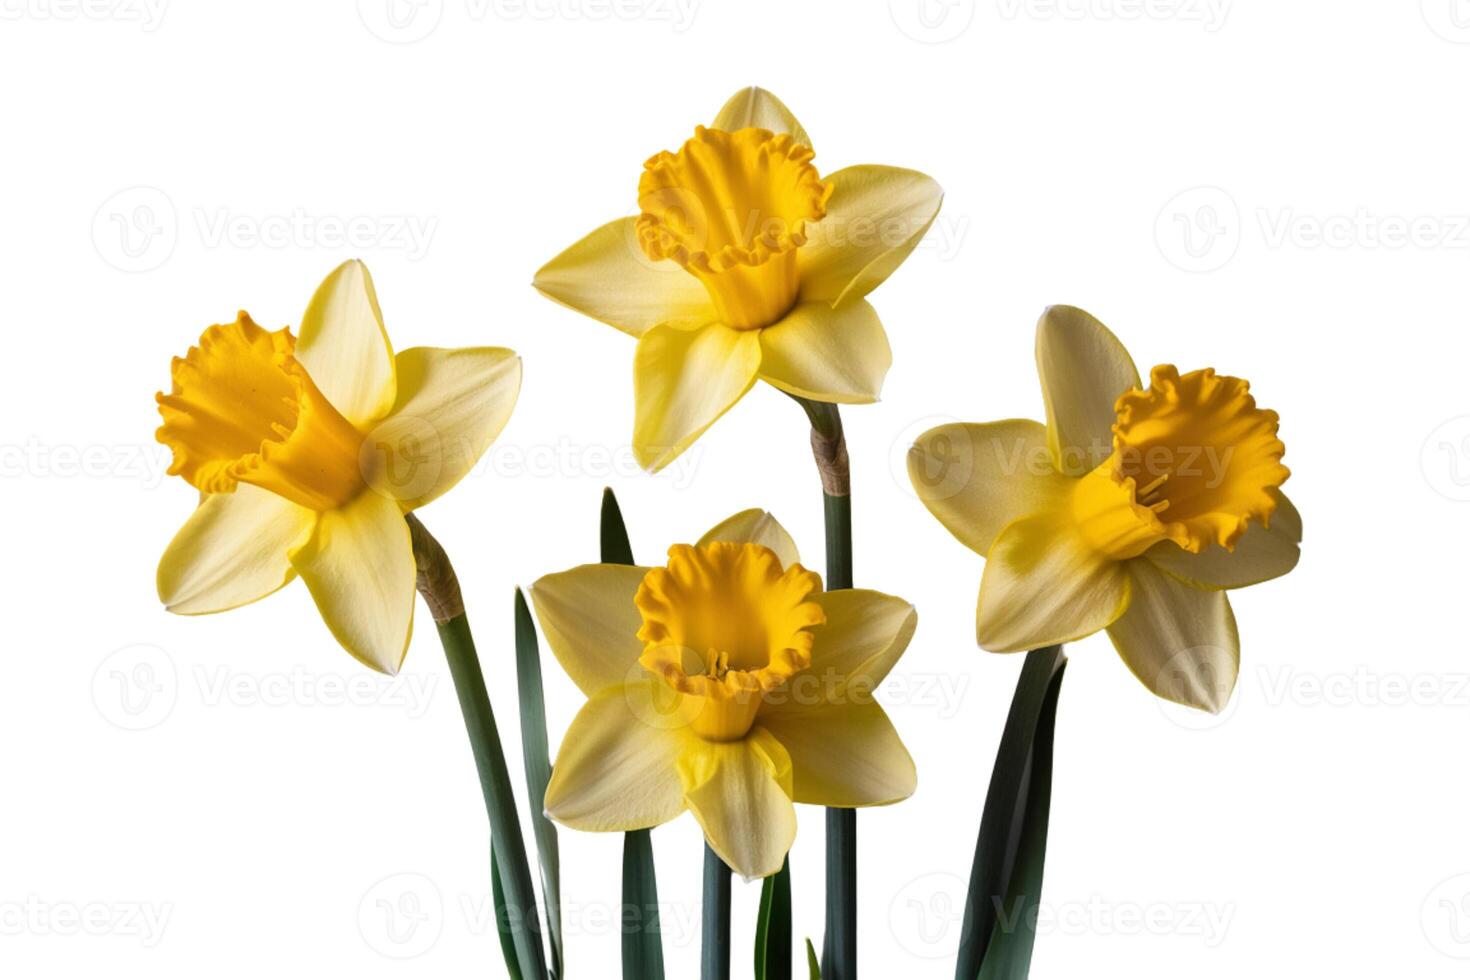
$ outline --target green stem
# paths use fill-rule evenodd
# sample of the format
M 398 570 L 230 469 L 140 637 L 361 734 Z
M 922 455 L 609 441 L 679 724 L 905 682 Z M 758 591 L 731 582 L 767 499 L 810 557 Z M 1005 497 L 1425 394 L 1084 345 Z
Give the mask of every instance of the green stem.
M 442 547 L 413 515 L 408 516 L 418 568 L 418 587 L 433 614 L 453 680 L 475 760 L 490 823 L 492 848 L 499 871 L 522 974 L 528 980 L 545 980 L 547 973 L 534 888 L 518 819 L 509 771 L 454 572 Z
M 703 889 L 704 893 L 701 969 L 701 980 L 729 980 L 731 943 L 730 936 L 731 872 L 721 858 L 706 844 L 704 856 Z
M 793 396 L 805 411 L 812 427 L 811 444 L 823 489 L 827 571 L 827 590 L 852 589 L 852 527 L 849 460 L 838 406 Z M 826 812 L 827 846 L 826 880 L 827 913 L 822 962 L 823 980 L 857 980 L 857 827 L 855 810 L 830 808 Z

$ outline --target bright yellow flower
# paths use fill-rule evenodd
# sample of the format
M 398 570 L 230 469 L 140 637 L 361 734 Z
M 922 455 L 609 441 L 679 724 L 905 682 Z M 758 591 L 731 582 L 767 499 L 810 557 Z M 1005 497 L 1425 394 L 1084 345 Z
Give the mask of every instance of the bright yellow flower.
M 880 805 L 906 799 L 916 787 L 913 762 L 873 692 L 908 645 L 918 616 L 906 601 L 869 590 L 822 591 L 820 576 L 802 567 L 791 537 L 768 513 L 753 509 L 734 515 L 692 545 L 674 545 L 664 568 L 591 564 L 544 577 L 534 584 L 531 595 L 550 646 L 567 673 L 589 699 L 565 734 L 545 800 L 547 814 L 573 828 L 592 831 L 625 831 L 653 827 L 691 809 L 716 854 L 748 879 L 777 872 L 797 832 L 793 802 L 839 807 Z
M 1297 564 L 1302 528 L 1300 514 L 1279 489 L 1288 476 L 1276 413 L 1258 408 L 1246 382 L 1208 369 L 1181 374 L 1171 365 L 1154 368 L 1146 391 L 1126 349 L 1101 323 L 1079 309 L 1053 306 L 1039 322 L 1036 352 L 1048 424 L 1022 420 L 940 426 L 922 435 L 908 456 L 911 481 L 928 508 L 959 540 L 986 558 L 977 612 L 977 640 L 987 650 L 1011 652 L 1071 641 L 1105 628 L 1126 665 L 1157 696 L 1217 713 L 1227 703 L 1239 669 L 1239 639 L 1226 591 L 1282 576 Z
M 163 422 L 156 436 L 174 452 L 170 471 L 201 490 L 200 504 L 167 548 L 157 571 L 158 594 L 170 611 L 183 614 L 215 613 L 244 605 L 274 592 L 300 573 L 333 635 L 354 657 L 377 670 L 395 674 L 406 652 L 413 616 L 416 571 L 405 514 L 439 497 L 468 473 L 508 420 L 520 387 L 520 358 L 505 348 L 412 348 L 393 355 L 366 266 L 351 260 L 333 271 L 316 291 L 302 319 L 300 335 L 258 327 L 243 311 L 234 323 L 211 326 L 186 356 L 172 361 L 172 392 L 156 396 Z
M 892 357 L 886 334 L 866 296 L 892 273 L 917 245 L 937 215 L 943 192 L 931 178 L 914 171 L 884 166 L 853 166 L 822 177 L 814 166 L 810 139 L 786 107 L 768 92 L 752 87 L 731 98 L 708 128 L 699 127 L 677 152 L 660 152 L 646 161 L 638 189 L 639 215 L 605 224 L 545 265 L 533 282 L 545 296 L 639 338 L 635 358 L 635 452 L 642 466 L 657 471 L 678 456 L 760 379 L 794 395 L 831 403 L 875 402 Z

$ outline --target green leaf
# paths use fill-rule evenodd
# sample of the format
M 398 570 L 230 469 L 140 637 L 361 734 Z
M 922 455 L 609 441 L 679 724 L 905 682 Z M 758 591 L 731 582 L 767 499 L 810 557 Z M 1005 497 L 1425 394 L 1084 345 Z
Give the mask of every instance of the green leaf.
M 701 938 L 701 967 L 700 980 L 730 980 L 731 944 L 731 870 L 706 842 L 704 846 L 702 927 Z
M 1049 685 L 1032 747 L 1032 757 L 1015 867 L 1004 903 L 998 913 L 997 926 L 987 949 L 979 976 L 980 980 L 1024 980 L 1028 975 L 1035 939 L 1036 920 L 1042 886 L 1049 819 L 1055 717 L 1064 664 L 1061 664 Z
M 437 625 L 451 672 L 481 782 L 492 838 L 492 860 L 497 882 L 504 888 L 502 900 L 521 975 L 526 980 L 545 980 L 548 975 L 533 884 L 517 814 L 511 780 L 475 647 L 466 617 L 462 614 Z
M 558 980 L 563 974 L 563 935 L 560 894 L 559 845 L 555 827 L 545 814 L 543 803 L 551 774 L 540 654 L 535 625 L 522 591 L 518 588 L 515 593 L 515 640 L 522 751 L 529 798 L 530 821 L 536 844 L 549 937 L 551 980 Z
M 634 564 L 630 542 L 621 511 L 615 496 L 611 488 L 605 488 L 602 502 L 600 528 L 601 556 L 601 563 L 630 565 Z
M 755 953 L 755 980 L 791 980 L 792 971 L 791 881 L 789 855 L 779 872 L 763 880 L 756 932 Z
M 1039 903 L 1050 802 L 1052 751 L 1057 700 L 1066 659 L 1059 645 L 1028 652 L 1001 738 L 982 815 L 965 906 L 955 980 L 1025 980 L 1035 939 L 1033 911 Z
M 627 832 L 624 837 L 623 866 L 622 977 L 626 980 L 663 980 L 664 971 L 656 880 L 650 830 Z
M 514 937 L 511 929 L 500 874 L 500 869 L 492 844 L 491 857 L 491 877 L 495 920 L 500 942 L 508 973 L 509 980 L 522 980 L 514 945 Z
M 628 832 L 624 837 L 622 890 L 624 916 L 636 917 L 636 922 L 624 921 L 622 925 L 622 956 L 624 980 L 663 980 L 664 972 L 655 868 L 650 830 Z M 607 564 L 634 564 L 629 538 L 619 505 L 611 488 L 606 488 L 602 499 L 600 525 L 600 560 Z
M 806 945 L 807 959 L 809 974 L 809 980 L 821 980 L 821 976 L 820 967 L 816 952 L 810 939 L 805 940 Z

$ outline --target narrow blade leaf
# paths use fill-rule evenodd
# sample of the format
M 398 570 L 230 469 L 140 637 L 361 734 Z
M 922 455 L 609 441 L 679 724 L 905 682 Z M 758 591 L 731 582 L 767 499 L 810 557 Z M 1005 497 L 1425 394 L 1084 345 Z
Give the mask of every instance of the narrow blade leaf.
M 560 895 L 559 846 L 555 827 L 545 814 L 543 803 L 551 774 L 544 697 L 539 648 L 534 622 L 522 591 L 518 588 L 515 594 L 515 642 L 522 750 L 529 797 L 530 820 L 536 844 L 549 936 L 551 980 L 559 980 L 563 975 L 563 936 Z
M 634 562 L 629 538 L 618 502 L 611 488 L 606 488 L 602 500 L 600 529 L 601 551 L 601 562 L 609 564 L 633 565 Z
M 626 980 L 664 980 L 664 971 L 656 881 L 650 830 L 627 832 L 624 837 L 623 866 L 622 977 Z
M 623 980 L 663 980 L 664 974 L 655 867 L 650 830 L 628 832 L 624 837 L 622 894 L 625 919 L 622 925 Z M 630 541 L 619 505 L 611 488 L 606 488 L 602 500 L 600 526 L 600 558 L 603 563 L 632 565 L 634 561 Z
M 1044 702 L 1033 746 L 1015 865 L 1005 901 L 998 913 L 997 926 L 987 948 L 978 980 L 1024 980 L 1028 975 L 1035 939 L 1036 917 L 1042 888 L 1049 817 L 1055 717 L 1062 676 L 1066 666 L 1063 662 L 1053 677 Z
M 1008 901 L 1021 906 L 1039 899 L 1042 862 L 1040 854 L 1021 856 L 1023 849 L 1044 852 L 1050 795 L 1051 752 L 1057 694 L 1066 659 L 1059 645 L 1028 652 L 1002 734 L 983 811 L 963 917 L 955 980 L 977 980 L 1002 923 L 1001 912 L 1006 912 L 1005 928 L 1014 934 L 1021 925 Z M 985 973 L 986 980 L 1022 980 L 1029 968 L 1030 942 L 1024 942 L 1024 956 L 1013 946 L 1008 961 L 1021 967 L 1021 973 Z M 1028 875 L 1034 875 L 1034 886 L 1024 883 Z
M 756 932 L 755 953 L 755 980 L 792 980 L 791 881 L 789 855 L 779 872 L 763 880 Z
M 492 892 L 496 925 L 505 962 L 510 980 L 523 980 L 515 952 L 513 932 L 510 923 L 501 880 L 501 871 L 492 846 L 491 855 L 492 864 L 491 871 Z

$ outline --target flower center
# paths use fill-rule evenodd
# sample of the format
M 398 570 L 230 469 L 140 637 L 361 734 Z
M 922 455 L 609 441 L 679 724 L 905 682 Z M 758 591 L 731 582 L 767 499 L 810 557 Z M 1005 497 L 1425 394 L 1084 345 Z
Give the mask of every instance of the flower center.
M 1079 481 L 1073 496 L 1074 513 L 1086 536 L 1098 550 L 1116 559 L 1133 558 L 1161 540 L 1170 540 L 1188 552 L 1199 553 L 1212 542 L 1232 551 L 1252 519 L 1266 526 L 1277 504 L 1273 492 L 1291 473 L 1280 461 L 1286 448 L 1277 436 L 1279 419 L 1275 412 L 1258 408 L 1244 379 L 1217 376 L 1211 368 L 1180 375 L 1176 368 L 1166 364 L 1151 371 L 1149 389 L 1128 391 L 1117 400 L 1112 456 Z
M 211 326 L 185 357 L 172 360 L 172 393 L 156 395 L 163 422 L 156 437 L 174 452 L 169 474 L 180 476 L 205 493 L 233 492 L 240 481 L 256 485 L 317 511 L 335 508 L 355 496 L 365 485 L 358 458 L 363 436 L 329 404 L 293 355 L 295 340 L 288 328 L 266 332 L 241 311 L 235 323 Z
M 640 216 L 636 226 L 641 248 L 652 260 L 672 259 L 703 282 L 723 323 L 738 329 L 755 329 L 776 323 L 795 303 L 799 284 L 796 251 L 807 239 L 805 222 L 822 220 L 833 185 L 822 181 L 812 164 L 813 151 L 786 135 L 752 127 L 732 132 L 697 127 L 695 135 L 675 153 L 663 151 L 648 160 L 639 183 Z
M 717 542 L 702 546 L 676 545 L 669 549 L 667 567 L 650 569 L 634 598 L 643 620 L 637 637 L 646 644 L 639 663 L 691 702 L 688 712 L 694 732 L 711 741 L 731 741 L 743 737 L 751 728 L 763 697 L 810 664 L 813 636 L 809 628 L 825 623 L 825 612 L 808 597 L 821 590 L 820 577 L 796 563 L 783 570 L 779 557 L 760 545 Z

